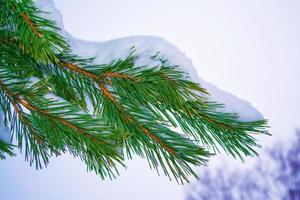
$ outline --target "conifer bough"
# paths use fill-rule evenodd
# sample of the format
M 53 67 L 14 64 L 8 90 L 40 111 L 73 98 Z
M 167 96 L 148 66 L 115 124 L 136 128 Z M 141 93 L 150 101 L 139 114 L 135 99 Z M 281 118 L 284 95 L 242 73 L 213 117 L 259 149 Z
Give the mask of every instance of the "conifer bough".
M 12 156 L 15 148 L 19 148 L 25 155 L 25 159 L 39 168 L 47 165 L 51 156 L 57 156 L 65 152 L 69 152 L 76 157 L 80 157 L 86 164 L 88 170 L 93 170 L 103 178 L 107 177 L 114 178 L 118 173 L 118 168 L 124 165 L 125 158 L 130 159 L 134 155 L 138 155 L 147 159 L 151 168 L 157 169 L 161 167 L 165 175 L 181 183 L 188 180 L 188 175 L 197 176 L 191 167 L 206 164 L 207 158 L 222 149 L 234 157 L 240 157 L 256 155 L 255 147 L 259 147 L 253 134 L 266 133 L 266 121 L 262 120 L 247 122 L 239 120 L 238 115 L 233 113 L 225 113 L 218 111 L 224 105 L 213 102 L 209 102 L 205 96 L 209 93 L 198 84 L 190 81 L 187 74 L 183 72 L 176 66 L 170 66 L 162 60 L 162 66 L 152 67 L 138 67 L 133 64 L 137 56 L 133 48 L 131 52 L 126 59 L 119 59 L 107 64 L 95 65 L 92 58 L 82 58 L 78 55 L 72 54 L 66 39 L 59 34 L 55 23 L 40 16 L 41 12 L 31 0 L 0 0 L 0 105 L 3 113 L 5 126 L 10 127 L 11 137 L 11 144 L 0 140 L 0 158 L 4 159 L 7 155 Z

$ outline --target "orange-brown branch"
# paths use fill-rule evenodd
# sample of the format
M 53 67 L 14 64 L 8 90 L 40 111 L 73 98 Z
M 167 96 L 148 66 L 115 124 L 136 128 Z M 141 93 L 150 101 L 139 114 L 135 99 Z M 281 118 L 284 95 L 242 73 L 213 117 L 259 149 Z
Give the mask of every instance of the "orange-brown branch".
M 112 85 L 112 80 L 113 78 L 117 78 L 129 80 L 136 83 L 140 82 L 140 78 L 129 76 L 131 75 L 124 74 L 117 72 L 106 72 L 104 75 L 105 78 L 111 78 L 109 79 L 108 80 L 110 85 Z
M 25 22 L 32 30 L 39 38 L 43 37 L 43 35 L 38 29 L 38 28 L 33 22 L 27 13 L 23 12 L 22 14 L 21 12 L 21 16 Z
M 140 125 L 139 126 L 139 127 L 143 132 L 145 134 L 148 136 L 154 141 L 161 145 L 166 151 L 172 155 L 176 155 L 176 151 L 170 147 L 166 144 L 159 138 L 147 129 L 144 127 Z
M 131 79 L 131 77 L 129 75 L 116 72 L 106 72 L 104 75 L 105 77 L 110 78 L 118 78 L 127 79 Z
M 72 71 L 85 76 L 91 79 L 95 82 L 96 82 L 99 88 L 104 95 L 109 99 L 114 102 L 116 102 L 115 98 L 113 96 L 108 90 L 105 86 L 102 80 L 99 79 L 98 76 L 97 76 L 91 72 L 82 68 L 81 68 L 75 64 L 72 63 L 60 62 L 60 66 L 64 67 Z
M 70 70 L 83 75 L 94 80 L 95 82 L 99 83 L 100 80 L 98 76 L 97 76 L 91 72 L 80 67 L 75 64 L 66 62 L 60 62 L 59 65 L 69 69 Z M 119 78 L 132 80 L 137 81 L 133 79 L 133 78 L 126 74 L 124 74 L 117 72 L 106 72 L 105 74 L 104 72 L 104 77 L 107 78 Z
M 85 132 L 84 130 L 73 124 L 64 119 L 54 116 L 50 113 L 44 110 L 37 108 L 26 101 L 27 100 L 22 99 L 21 98 L 20 102 L 23 106 L 30 110 L 36 111 L 49 117 L 56 120 L 60 121 L 60 123 L 73 130 L 76 132 L 81 134 L 97 143 L 103 144 L 104 142 L 105 141 L 101 141 L 101 142 L 95 137 Z
M 210 117 L 203 115 L 201 115 L 202 117 L 210 123 L 213 123 L 218 125 L 228 130 L 233 130 L 233 128 L 223 123 L 222 123 L 210 118 Z
M 64 67 L 70 70 L 79 74 L 81 74 L 93 80 L 98 83 L 98 77 L 94 74 L 80 67 L 75 64 L 66 62 L 61 62 L 58 64 L 62 67 Z
M 116 103 L 116 99 L 115 98 L 109 91 L 102 82 L 101 84 L 98 84 L 100 89 L 104 95 L 114 103 Z
M 144 134 L 148 136 L 154 141 L 163 147 L 166 151 L 172 155 L 176 155 L 177 154 L 175 150 L 170 147 L 166 144 L 158 137 L 149 130 L 141 125 L 141 124 L 125 112 L 123 108 L 121 108 L 119 109 L 126 122 L 132 123 L 138 127 Z

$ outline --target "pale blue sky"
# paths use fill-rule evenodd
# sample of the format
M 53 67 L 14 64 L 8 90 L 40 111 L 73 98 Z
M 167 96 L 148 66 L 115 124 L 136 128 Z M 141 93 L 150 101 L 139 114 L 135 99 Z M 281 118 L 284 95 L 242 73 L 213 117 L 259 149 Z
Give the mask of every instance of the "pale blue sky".
M 200 77 L 250 102 L 263 113 L 270 122 L 272 137 L 265 137 L 260 140 L 264 146 L 270 146 L 272 141 L 287 140 L 295 128 L 300 126 L 300 94 L 299 90 L 300 80 L 300 3 L 296 0 L 262 0 L 242 1 L 228 0 L 224 1 L 188 0 L 184 1 L 178 0 L 74 0 L 54 0 L 58 7 L 62 11 L 66 30 L 77 37 L 89 40 L 98 40 L 102 41 L 132 35 L 154 35 L 162 37 L 176 45 L 192 59 Z M 11 158 L 0 162 L 0 192 L 2 199 L 8 200 L 67 199 L 81 200 L 86 199 L 117 200 L 121 199 L 136 200 L 178 200 L 183 198 L 182 187 L 173 182 L 169 182 L 165 177 L 158 177 L 154 171 L 150 171 L 145 161 L 137 159 L 128 163 L 128 170 L 121 171 L 121 177 L 112 181 L 103 181 L 92 173 L 86 173 L 84 164 L 68 156 L 54 157 L 48 168 L 40 171 L 30 168 L 21 155 L 16 158 Z M 217 162 L 211 162 L 211 166 Z

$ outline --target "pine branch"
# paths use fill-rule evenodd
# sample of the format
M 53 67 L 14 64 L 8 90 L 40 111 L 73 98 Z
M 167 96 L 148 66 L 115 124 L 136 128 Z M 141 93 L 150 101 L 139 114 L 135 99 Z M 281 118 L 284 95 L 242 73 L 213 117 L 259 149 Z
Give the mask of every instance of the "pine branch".
M 25 88 L 16 88 L 14 83 L 14 91 L 20 91 L 17 93 L 22 93 L 23 98 L 19 95 L 13 93 L 5 83 L 1 79 L 0 83 L 0 87 L 14 108 L 22 125 L 18 124 L 14 126 L 16 130 L 15 132 L 22 132 L 18 137 L 19 142 L 23 136 L 30 137 L 32 134 L 34 139 L 38 141 L 34 142 L 29 139 L 30 144 L 24 144 L 29 148 L 33 148 L 37 149 L 43 146 L 41 144 L 46 145 L 41 155 L 44 163 L 47 164 L 49 155 L 52 153 L 58 154 L 65 151 L 65 145 L 70 145 L 71 149 L 68 149 L 76 156 L 83 156 L 90 168 L 96 170 L 103 178 L 107 172 L 110 176 L 114 176 L 110 168 L 115 165 L 114 160 L 122 164 L 122 158 L 114 148 L 111 143 L 105 141 L 104 137 L 99 135 L 100 132 L 105 131 L 111 133 L 106 129 L 104 123 L 101 128 L 99 121 L 84 114 L 79 114 L 72 106 L 65 103 L 53 100 L 41 99 L 35 94 L 32 87 L 28 95 Z M 36 167 L 40 168 L 42 164 L 35 152 L 33 155 L 26 153 L 30 159 L 31 164 L 36 160 Z M 87 156 L 91 157 L 91 155 L 84 155 L 90 151 L 91 148 L 96 154 L 98 150 L 97 158 L 88 158 Z M 56 141 L 56 138 L 52 138 L 51 133 L 57 136 L 58 132 L 61 132 L 60 141 Z M 72 133 L 73 141 L 64 141 L 67 134 L 71 134 Z M 79 149 L 74 152 L 74 146 L 79 144 L 82 145 Z M 32 115 L 25 114 L 23 111 L 23 107 L 27 109 Z M 83 155 L 79 155 L 80 151 L 85 151 Z M 92 163 L 91 159 L 96 159 L 96 163 Z M 22 131 L 17 127 L 24 127 Z M 78 143 L 78 144 L 74 143 L 75 137 Z M 47 152 L 50 147 L 51 153 Z M 46 131 L 49 127 L 53 129 Z M 82 136 L 77 136 L 74 134 L 79 134 Z M 21 148 L 22 143 L 19 143 Z M 3 73 L 1 77 L 3 80 Z M 30 94 L 30 100 L 25 98 L 29 98 Z
M 99 89 L 107 100 L 106 102 L 101 104 L 112 104 L 111 110 L 115 110 L 114 113 L 118 113 L 119 116 L 114 116 L 115 119 L 112 118 L 107 120 L 119 126 L 119 130 L 120 129 L 124 131 L 129 130 L 135 132 L 139 135 L 140 133 L 144 134 L 150 138 L 153 142 L 158 144 L 157 148 L 161 148 L 168 152 L 169 156 L 172 157 L 173 162 L 184 163 L 180 165 L 185 166 L 187 172 L 182 171 L 176 163 L 174 168 L 171 163 L 167 163 L 168 167 L 174 172 L 174 176 L 177 180 L 182 182 L 182 178 L 187 180 L 186 177 L 186 173 L 191 173 L 191 168 L 187 167 L 186 160 L 187 157 L 179 156 L 181 152 L 175 149 L 166 143 L 159 137 L 153 133 L 147 128 L 143 125 L 133 116 L 127 112 L 123 105 L 118 102 L 114 96 L 107 88 L 104 83 L 104 77 L 108 78 L 116 77 L 124 79 L 128 79 L 133 80 L 128 76 L 120 73 L 112 72 L 107 72 L 102 75 L 98 76 L 91 72 L 81 68 L 74 64 L 68 63 L 61 63 L 61 67 L 65 67 L 74 72 L 82 75 L 93 80 L 98 85 Z M 205 159 L 200 157 L 205 157 L 209 155 L 208 153 L 195 145 L 190 144 L 186 137 L 186 144 L 182 141 L 181 145 L 187 147 L 186 151 L 189 155 L 191 151 L 195 157 L 194 159 L 190 159 L 189 162 L 197 162 L 205 163 Z M 145 148 L 142 150 L 136 151 L 136 153 L 141 154 L 143 150 L 145 152 L 150 150 Z M 139 140 L 143 140 L 143 143 L 147 143 L 147 138 L 140 137 Z M 164 161 L 160 161 L 160 165 L 164 168 L 166 168 Z M 154 152 L 158 158 L 161 152 Z M 158 166 L 157 164 L 153 164 L 152 160 L 151 163 L 156 169 Z M 111 111 L 109 113 L 101 115 L 100 116 L 106 115 L 109 118 Z M 160 126 L 159 124 L 155 124 L 156 128 Z M 197 154 L 196 150 L 201 150 Z M 166 175 L 168 175 L 167 170 L 165 170 Z M 174 131 L 173 136 L 174 137 L 176 133 Z M 128 142 L 127 145 L 132 146 Z M 156 119 L 153 117 L 152 121 Z M 139 111 L 140 114 L 143 111 Z M 177 137 L 178 141 L 180 138 Z M 138 141 L 134 141 L 133 143 Z M 130 147 L 126 148 L 129 149 Z M 199 158 L 196 157 L 199 156 Z M 195 176 L 197 175 L 193 174 Z
M 256 155 L 255 147 L 259 147 L 252 133 L 260 134 L 265 133 L 266 121 L 262 120 L 251 122 L 241 122 L 236 114 L 218 112 L 224 105 L 208 101 L 206 96 L 210 93 L 198 84 L 189 81 L 189 77 L 176 66 L 169 66 L 166 60 L 159 59 L 159 53 L 151 58 L 162 62 L 158 67 L 136 66 L 134 62 L 136 58 L 134 48 L 127 58 L 100 65 L 92 64 L 94 59 L 87 59 L 71 54 L 68 44 L 62 36 L 57 33 L 58 29 L 53 22 L 40 17 L 40 12 L 31 0 L 16 1 L 0 0 L 0 105 L 5 117 L 6 125 L 11 127 L 12 134 L 16 134 L 19 150 L 25 149 L 25 157 L 31 164 L 35 162 L 37 169 L 47 164 L 51 156 L 60 154 L 68 151 L 75 156 L 84 160 L 88 169 L 100 174 L 102 178 L 115 176 L 118 172 L 118 165 L 124 165 L 124 158 L 131 158 L 133 154 L 147 158 L 150 167 L 159 171 L 160 166 L 168 177 L 173 177 L 179 182 L 188 181 L 189 174 L 197 177 L 191 166 L 205 165 L 209 156 L 221 148 L 233 156 L 240 157 Z M 0 141 L 0 158 L 3 159 L 5 155 L 13 155 L 11 146 Z

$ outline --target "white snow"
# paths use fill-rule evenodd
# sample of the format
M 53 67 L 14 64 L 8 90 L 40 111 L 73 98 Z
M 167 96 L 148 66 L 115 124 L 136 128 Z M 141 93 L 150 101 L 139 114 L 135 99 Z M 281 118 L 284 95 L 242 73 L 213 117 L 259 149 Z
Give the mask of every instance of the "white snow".
M 57 25 L 60 29 L 60 33 L 68 40 L 73 52 L 83 57 L 93 57 L 95 58 L 94 62 L 98 64 L 104 64 L 109 63 L 114 60 L 127 57 L 132 47 L 135 47 L 138 58 L 135 63 L 136 66 L 141 66 L 146 65 L 149 67 L 160 65 L 160 61 L 150 58 L 159 52 L 160 58 L 168 60 L 168 64 L 173 65 L 178 65 L 183 71 L 187 72 L 192 80 L 199 83 L 208 90 L 211 95 L 208 97 L 210 101 L 214 101 L 220 103 L 225 103 L 225 108 L 221 111 L 228 112 L 233 112 L 238 114 L 243 121 L 249 121 L 258 120 L 263 118 L 262 114 L 257 111 L 250 103 L 239 98 L 227 92 L 221 90 L 212 84 L 205 81 L 198 76 L 191 60 L 174 45 L 165 40 L 165 39 L 153 36 L 134 36 L 105 41 L 101 42 L 87 41 L 75 38 L 70 34 L 64 30 L 63 22 L 63 18 L 60 12 L 56 8 L 54 2 L 51 0 L 36 0 L 36 3 L 41 10 L 48 12 L 41 15 L 51 20 L 56 21 Z M 0 140 L 2 137 L 3 133 L 1 133 Z

